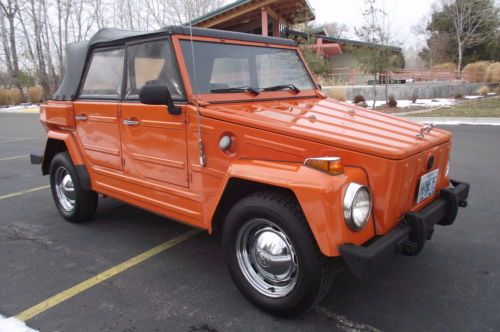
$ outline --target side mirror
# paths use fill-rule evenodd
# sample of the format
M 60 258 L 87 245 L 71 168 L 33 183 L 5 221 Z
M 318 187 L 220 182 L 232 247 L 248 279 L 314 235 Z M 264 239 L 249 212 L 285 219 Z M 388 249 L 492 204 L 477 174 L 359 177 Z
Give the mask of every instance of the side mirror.
M 147 85 L 147 84 L 142 87 L 139 95 L 139 99 L 141 103 L 151 105 L 166 105 L 168 110 L 169 114 L 176 115 L 181 114 L 181 108 L 175 107 L 170 93 L 168 89 L 165 85 Z

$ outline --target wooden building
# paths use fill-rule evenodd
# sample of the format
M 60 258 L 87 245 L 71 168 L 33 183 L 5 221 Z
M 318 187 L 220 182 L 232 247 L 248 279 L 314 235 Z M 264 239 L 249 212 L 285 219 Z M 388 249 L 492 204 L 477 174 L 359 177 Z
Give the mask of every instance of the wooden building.
M 314 11 L 307 0 L 238 0 L 193 20 L 185 25 L 193 24 L 191 26 L 259 34 L 277 37 L 303 39 L 305 33 L 293 28 L 314 20 L 315 16 Z M 356 83 L 367 80 L 365 76 L 353 76 L 358 66 L 357 62 L 350 50 L 357 47 L 387 47 L 382 45 L 373 44 L 349 39 L 331 37 L 327 35 L 323 28 L 318 28 L 308 32 L 315 37 L 315 44 L 310 47 L 326 57 L 342 72 L 347 71 L 351 76 L 350 81 L 355 78 Z M 398 53 L 402 56 L 402 49 L 398 47 L 388 47 L 392 52 Z

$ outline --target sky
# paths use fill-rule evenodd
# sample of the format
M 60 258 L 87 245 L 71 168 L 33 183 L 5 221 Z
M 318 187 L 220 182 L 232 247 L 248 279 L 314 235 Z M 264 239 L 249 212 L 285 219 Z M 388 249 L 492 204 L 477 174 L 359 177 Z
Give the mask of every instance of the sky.
M 423 44 L 423 39 L 415 34 L 413 27 L 421 23 L 424 16 L 428 16 L 431 11 L 432 5 L 438 0 L 378 0 L 378 5 L 384 9 L 392 23 L 392 29 L 397 32 L 395 39 L 401 43 L 397 46 L 411 47 L 420 46 Z M 317 22 L 321 24 L 331 22 L 345 23 L 350 27 L 359 26 L 363 24 L 362 8 L 364 7 L 365 0 L 308 0 L 312 8 L 314 8 Z M 350 37 L 354 37 L 351 31 Z

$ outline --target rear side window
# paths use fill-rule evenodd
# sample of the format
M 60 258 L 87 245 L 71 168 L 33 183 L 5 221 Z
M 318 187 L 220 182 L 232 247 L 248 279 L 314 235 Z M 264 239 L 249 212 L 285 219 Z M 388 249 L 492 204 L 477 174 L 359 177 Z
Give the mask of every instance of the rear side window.
M 100 50 L 94 51 L 80 95 L 80 97 L 87 98 L 119 99 L 121 90 L 124 64 L 124 49 L 115 49 L 111 50 Z
M 169 42 L 168 40 L 161 40 L 128 46 L 127 53 L 128 70 L 126 99 L 138 99 L 141 88 L 146 85 L 165 85 L 169 90 L 171 95 L 174 100 L 179 100 L 183 99 L 183 91 L 180 82 L 179 76 L 177 72 Z

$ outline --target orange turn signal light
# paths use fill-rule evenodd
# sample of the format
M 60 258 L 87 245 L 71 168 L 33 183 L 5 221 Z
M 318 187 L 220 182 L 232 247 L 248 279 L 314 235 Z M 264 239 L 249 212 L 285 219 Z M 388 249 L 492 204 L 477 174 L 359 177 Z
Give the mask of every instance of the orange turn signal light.
M 322 171 L 327 173 L 331 175 L 339 175 L 344 173 L 342 162 L 340 157 L 320 157 L 316 158 L 309 158 L 305 160 L 304 165 L 308 167 Z

